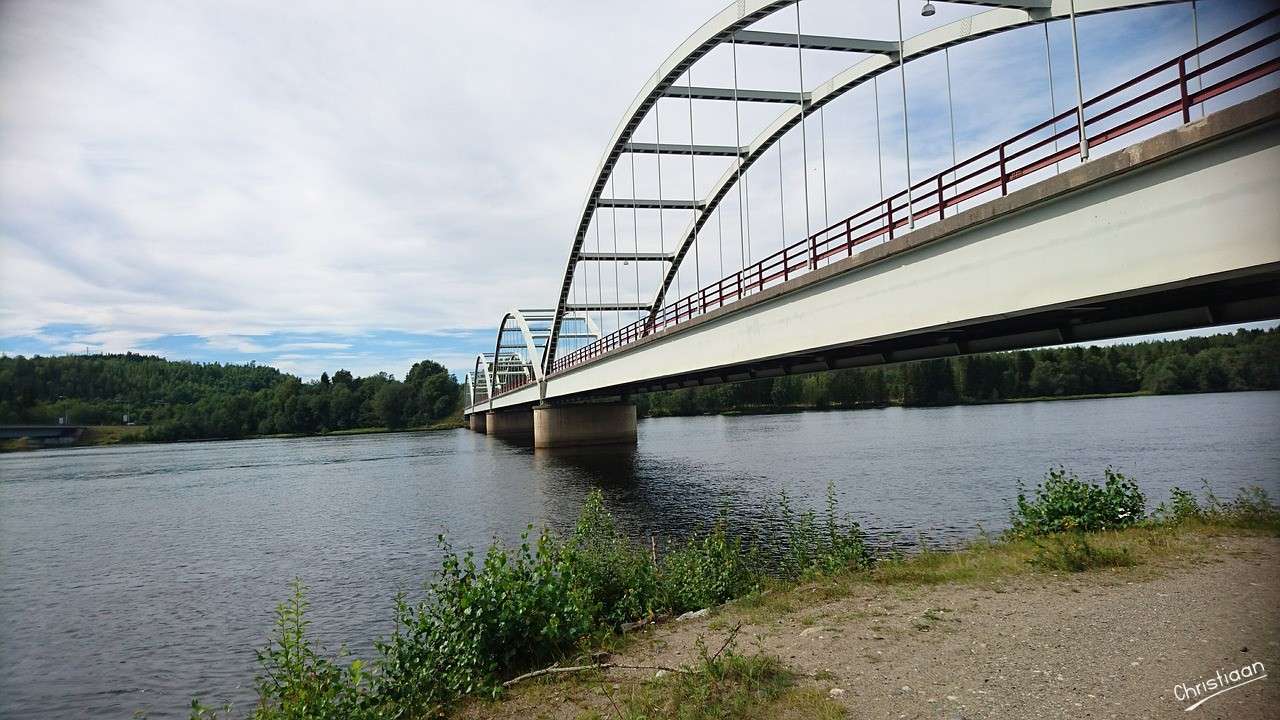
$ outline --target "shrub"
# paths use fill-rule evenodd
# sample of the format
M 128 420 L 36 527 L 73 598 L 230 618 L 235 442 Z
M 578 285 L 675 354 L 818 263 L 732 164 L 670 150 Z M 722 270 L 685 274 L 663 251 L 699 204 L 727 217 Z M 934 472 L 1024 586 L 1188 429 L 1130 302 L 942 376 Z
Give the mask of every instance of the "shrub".
M 565 650 L 592 629 L 591 600 L 571 586 L 571 573 L 564 571 L 564 553 L 546 530 L 532 547 L 525 532 L 519 547 L 510 553 L 495 541 L 478 567 L 471 552 L 460 556 L 440 537 L 446 555 L 436 580 L 430 584 L 428 599 L 412 606 L 398 598 L 395 630 L 389 639 L 378 643 L 381 675 L 380 700 L 420 712 L 437 712 L 462 694 L 497 694 L 501 673 L 541 661 Z
M 836 511 L 838 503 L 833 484 L 828 482 L 824 522 L 820 525 L 814 512 L 807 511 L 798 515 L 793 512 L 785 492 L 780 499 L 780 509 L 784 526 L 785 553 L 783 559 L 782 575 L 789 578 L 803 579 L 836 572 L 842 569 L 867 567 L 872 559 L 859 523 L 847 519 L 839 520 Z
M 603 497 L 598 489 L 588 495 L 572 535 L 565 546 L 563 563 L 568 583 L 585 603 L 585 608 L 594 622 L 614 626 L 653 613 L 657 595 L 657 572 L 650 555 L 618 531 L 613 518 L 604 508 Z
M 362 717 L 368 690 L 361 660 L 354 660 L 344 667 L 339 659 L 346 653 L 341 649 L 337 658 L 328 657 L 306 634 L 310 622 L 304 618 L 308 607 L 303 584 L 296 578 L 292 584 L 292 596 L 276 608 L 275 635 L 265 649 L 257 651 L 257 658 L 264 674 L 257 679 L 257 689 L 262 701 L 254 717 L 264 720 L 288 719 L 341 720 Z M 206 710 L 193 701 L 191 717 L 205 717 Z
M 1104 470 L 1105 480 L 1103 486 L 1083 481 L 1076 475 L 1060 467 L 1050 470 L 1041 484 L 1036 487 L 1034 500 L 1029 500 L 1021 488 L 1011 517 L 1012 533 L 1023 535 L 1034 535 L 1068 531 L 1096 531 L 1133 525 L 1145 517 L 1145 497 L 1135 482 L 1109 467 Z
M 1155 515 L 1161 522 L 1176 523 L 1195 521 L 1229 527 L 1268 530 L 1280 533 L 1280 510 L 1271 501 L 1265 490 L 1257 486 L 1241 488 L 1234 499 L 1223 502 L 1205 482 L 1203 503 L 1194 493 L 1175 487 L 1171 488 L 1171 500 L 1159 506 Z
M 1157 508 L 1156 514 L 1162 521 L 1171 522 L 1179 522 L 1204 519 L 1205 515 L 1205 510 L 1200 504 L 1194 493 L 1175 486 L 1171 488 L 1171 499 L 1167 505 L 1163 503 Z
M 659 604 L 668 612 L 680 612 L 714 606 L 744 595 L 758 588 L 762 579 L 758 552 L 744 549 L 740 539 L 729 537 L 727 529 L 727 514 L 722 512 L 720 518 L 709 533 L 700 538 L 689 539 L 686 543 L 669 548 L 662 558 L 659 567 Z

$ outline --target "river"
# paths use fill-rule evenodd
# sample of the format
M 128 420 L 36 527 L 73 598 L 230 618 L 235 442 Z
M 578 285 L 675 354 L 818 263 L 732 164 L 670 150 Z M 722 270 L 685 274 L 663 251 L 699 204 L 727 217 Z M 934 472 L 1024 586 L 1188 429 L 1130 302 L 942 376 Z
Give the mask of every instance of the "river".
M 820 508 L 827 483 L 834 482 L 846 510 L 881 544 L 951 544 L 1005 525 L 1018 480 L 1033 485 L 1050 465 L 1061 463 L 1095 479 L 1108 464 L 1136 478 L 1153 504 L 1167 498 L 1171 485 L 1198 489 L 1203 478 L 1222 496 L 1253 483 L 1280 497 L 1280 392 L 1046 402 L 984 406 L 642 420 L 636 449 L 539 451 L 465 431 L 147 445 L 38 451 L 0 456 L 0 718 L 125 718 L 142 709 L 152 718 L 181 717 L 194 693 L 208 703 L 234 701 L 243 712 L 253 699 L 254 648 L 263 646 L 275 606 L 295 575 L 309 585 L 315 630 L 330 649 L 344 643 L 359 653 L 388 630 L 392 599 L 398 590 L 414 594 L 438 563 L 436 533 L 447 531 L 456 547 L 483 547 L 493 536 L 511 540 L 528 524 L 568 527 L 586 493 L 597 487 L 629 533 L 675 539 L 706 525 L 726 506 L 740 534 L 763 539 L 777 522 L 777 497 L 784 489 L 802 508 Z

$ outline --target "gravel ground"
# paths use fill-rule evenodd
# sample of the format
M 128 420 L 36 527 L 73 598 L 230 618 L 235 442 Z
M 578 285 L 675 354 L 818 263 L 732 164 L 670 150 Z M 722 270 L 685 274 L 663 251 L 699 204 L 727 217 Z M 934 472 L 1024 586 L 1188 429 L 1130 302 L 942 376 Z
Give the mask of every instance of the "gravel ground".
M 1173 690 L 1178 683 L 1192 684 L 1259 661 L 1269 670 L 1280 663 L 1280 538 L 1215 538 L 1197 556 L 1182 556 L 1139 567 L 1061 575 L 1026 575 L 988 584 L 917 587 L 859 586 L 851 596 L 814 605 L 780 616 L 747 615 L 736 644 L 740 653 L 758 649 L 778 656 L 809 683 L 835 694 L 853 718 L 1009 718 L 1280 718 L 1280 678 L 1269 677 L 1216 696 L 1188 714 Z M 740 617 L 732 610 L 705 619 L 659 625 L 645 632 L 615 661 L 634 664 L 679 665 L 697 658 L 697 637 L 716 647 Z M 521 693 L 481 714 L 575 718 L 585 709 L 604 710 L 599 692 L 569 682 L 561 690 L 536 692 L 537 707 L 521 701 Z M 613 682 L 641 680 L 615 672 Z

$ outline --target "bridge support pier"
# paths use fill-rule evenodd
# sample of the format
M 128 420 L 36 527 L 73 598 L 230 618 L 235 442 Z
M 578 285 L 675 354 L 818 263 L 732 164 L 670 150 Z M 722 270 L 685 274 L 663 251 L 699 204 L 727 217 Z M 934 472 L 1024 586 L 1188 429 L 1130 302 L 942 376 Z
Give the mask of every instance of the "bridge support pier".
M 498 437 L 513 438 L 531 438 L 534 434 L 534 414 L 531 409 L 508 411 L 493 411 L 485 413 L 484 420 L 484 430 L 487 434 Z
M 469 427 L 473 432 L 485 433 L 487 424 L 486 419 L 487 412 L 474 412 L 468 417 Z
M 635 444 L 637 440 L 636 407 L 629 403 L 538 406 L 533 409 L 534 447 L 539 448 L 550 448 L 614 444 Z

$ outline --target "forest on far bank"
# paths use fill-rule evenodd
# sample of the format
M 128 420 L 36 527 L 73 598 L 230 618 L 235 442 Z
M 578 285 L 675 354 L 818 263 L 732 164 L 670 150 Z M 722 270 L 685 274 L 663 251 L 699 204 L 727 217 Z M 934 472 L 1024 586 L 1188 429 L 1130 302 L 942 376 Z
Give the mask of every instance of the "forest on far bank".
M 459 408 L 459 383 L 441 364 L 428 360 L 415 363 L 402 382 L 385 372 L 361 378 L 344 369 L 310 382 L 268 366 L 175 361 L 133 353 L 108 355 L 71 355 L 51 357 L 0 357 L 0 423 L 56 423 L 60 418 L 77 425 L 119 425 L 127 415 L 130 422 L 146 426 L 144 438 L 154 440 L 237 438 L 255 435 L 314 433 L 369 427 L 403 428 L 429 425 L 450 416 Z
M 428 427 L 458 412 L 462 388 L 444 366 L 426 359 L 415 364 L 402 381 L 384 372 L 360 378 L 343 369 L 308 382 L 268 366 L 172 361 L 145 354 L 0 357 L 0 424 L 25 423 L 54 424 L 61 418 L 78 425 L 118 425 L 127 414 L 149 440 L 229 438 L 277 434 L 308 434 L 363 428 Z M 1182 339 L 1095 347 L 1063 347 L 919 361 L 892 366 L 841 370 L 637 395 L 638 413 L 649 416 L 686 415 L 774 408 L 848 408 L 891 405 L 920 406 L 1098 394 L 1147 392 L 1156 394 L 1280 389 L 1280 328 Z
M 892 405 L 923 406 L 1086 395 L 1147 392 L 1157 394 L 1280 389 L 1280 329 L 1274 328 L 1175 340 L 1153 341 L 1097 347 L 1072 346 L 917 361 L 892 366 L 848 369 L 650 393 L 635 397 L 641 416 L 687 415 L 782 407 L 845 408 Z

